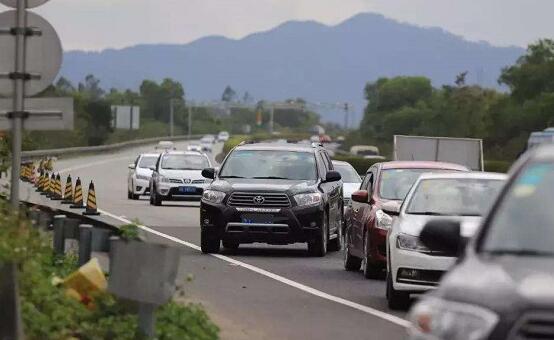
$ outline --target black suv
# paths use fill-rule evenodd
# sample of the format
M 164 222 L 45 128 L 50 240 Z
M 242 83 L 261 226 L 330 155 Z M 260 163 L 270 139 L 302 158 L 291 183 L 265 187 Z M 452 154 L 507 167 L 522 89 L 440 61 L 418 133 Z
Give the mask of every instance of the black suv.
M 343 199 L 341 175 L 334 170 L 328 153 L 320 145 L 279 144 L 275 143 L 263 144 L 241 144 L 228 154 L 219 170 L 211 168 L 203 171 L 203 176 L 215 180 L 204 192 L 201 202 L 200 212 L 201 232 L 201 248 L 204 253 L 219 253 L 220 243 L 227 249 L 237 249 L 241 243 L 249 243 L 260 242 L 278 245 L 307 242 L 309 253 L 314 256 L 325 256 L 328 249 L 333 251 L 340 250 L 342 242 Z

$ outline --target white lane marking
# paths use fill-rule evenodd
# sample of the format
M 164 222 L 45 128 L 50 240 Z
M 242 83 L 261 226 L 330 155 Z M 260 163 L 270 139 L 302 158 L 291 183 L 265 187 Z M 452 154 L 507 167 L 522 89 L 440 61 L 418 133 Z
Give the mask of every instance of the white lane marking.
M 297 289 L 318 297 L 347 306 L 390 322 L 402 327 L 409 328 L 410 322 L 399 317 L 378 310 L 373 308 L 350 301 L 321 291 L 260 268 L 234 259 L 220 254 L 209 254 L 230 264 L 244 268 Z M 177 238 L 152 229 L 142 225 L 138 225 L 142 230 L 196 250 L 201 251 L 200 247 L 196 245 Z M 99 212 L 105 215 L 121 221 L 125 223 L 132 223 L 131 221 L 100 209 Z

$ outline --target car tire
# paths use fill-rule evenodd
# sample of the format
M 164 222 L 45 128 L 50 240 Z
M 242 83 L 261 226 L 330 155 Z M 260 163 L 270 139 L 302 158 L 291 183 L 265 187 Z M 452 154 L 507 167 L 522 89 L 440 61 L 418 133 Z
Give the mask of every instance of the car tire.
M 343 247 L 343 245 L 342 224 L 337 227 L 336 234 L 336 238 L 333 239 L 329 241 L 328 246 L 328 250 L 334 252 L 340 251 Z
M 318 257 L 323 257 L 327 254 L 328 236 L 328 222 L 327 213 L 325 212 L 323 216 L 323 224 L 319 231 L 318 236 L 314 239 L 310 240 L 308 243 L 308 252 L 311 256 Z
M 222 241 L 222 244 L 225 249 L 235 251 L 239 248 L 240 244 L 239 242 L 229 241 Z
M 215 237 L 209 233 L 210 232 L 206 230 L 202 230 L 201 233 L 201 251 L 206 254 L 215 253 L 219 253 L 220 249 L 220 239 Z
M 349 228 L 347 228 L 345 232 L 344 251 L 343 258 L 344 266 L 345 270 L 350 271 L 359 271 L 361 267 L 362 259 L 358 257 L 351 255 L 350 251 L 349 240 Z
M 371 260 L 369 254 L 369 233 L 366 233 L 365 241 L 363 251 L 364 249 L 364 255 L 362 259 L 362 267 L 363 273 L 365 278 L 370 279 L 376 279 L 380 278 L 383 270 L 381 266 L 374 264 Z
M 392 274 L 389 272 L 387 272 L 386 285 L 386 295 L 388 307 L 393 310 L 407 310 L 409 306 L 410 302 L 410 297 L 409 293 L 404 292 L 395 290 L 393 285 L 392 278 Z
M 133 195 L 132 192 L 128 191 L 128 199 L 133 199 Z

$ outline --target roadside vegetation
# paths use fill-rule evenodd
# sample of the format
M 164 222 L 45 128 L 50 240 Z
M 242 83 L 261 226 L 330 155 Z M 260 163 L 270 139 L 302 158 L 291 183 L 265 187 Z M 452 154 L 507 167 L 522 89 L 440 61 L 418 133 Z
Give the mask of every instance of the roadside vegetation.
M 56 278 L 63 278 L 77 269 L 77 258 L 70 256 L 58 257 L 53 254 L 50 235 L 40 231 L 32 226 L 30 221 L 13 214 L 5 202 L 0 201 L 0 263 L 15 262 L 19 272 L 18 277 L 25 336 L 29 339 L 140 339 L 137 327 L 137 318 L 132 306 L 120 302 L 112 295 L 105 293 L 94 295 L 94 307 L 88 307 L 66 294 L 65 289 L 54 284 Z M 182 305 L 172 302 L 158 309 L 156 330 L 158 339 L 199 339 L 206 340 L 217 339 L 219 330 L 210 320 L 200 305 Z

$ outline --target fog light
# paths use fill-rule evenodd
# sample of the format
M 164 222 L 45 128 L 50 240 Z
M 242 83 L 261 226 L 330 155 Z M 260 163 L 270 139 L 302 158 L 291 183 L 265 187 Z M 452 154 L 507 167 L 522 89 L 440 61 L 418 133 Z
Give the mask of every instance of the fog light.
M 136 186 L 136 191 L 141 191 L 142 189 L 142 187 L 140 186 Z
M 166 195 L 169 191 L 168 189 L 164 189 L 160 190 L 160 191 L 162 195 Z
M 317 227 L 317 223 L 315 222 L 311 222 L 310 225 L 310 227 L 314 228 Z
M 210 220 L 208 219 L 204 219 L 203 224 L 205 225 L 209 225 L 210 224 Z
M 409 279 L 414 280 L 418 279 L 420 275 L 419 270 L 413 269 L 409 269 L 403 268 L 399 270 L 398 274 L 399 278 Z

